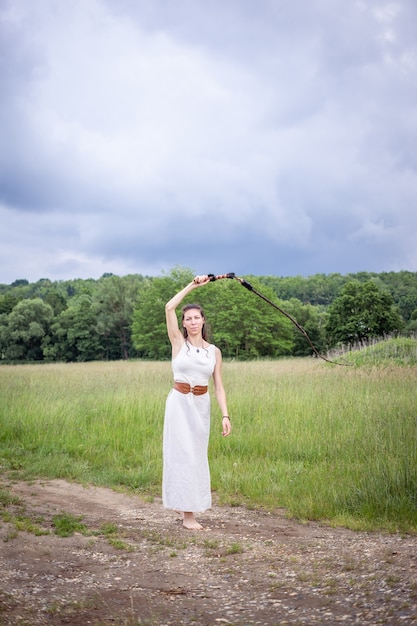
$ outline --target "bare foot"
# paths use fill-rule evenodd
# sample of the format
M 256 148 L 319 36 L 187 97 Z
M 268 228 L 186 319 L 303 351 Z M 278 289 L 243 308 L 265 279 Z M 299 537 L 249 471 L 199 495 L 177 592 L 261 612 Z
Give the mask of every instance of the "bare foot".
M 184 512 L 183 517 L 183 525 L 186 529 L 195 530 L 202 530 L 203 526 L 196 521 L 193 513 L 188 512 Z

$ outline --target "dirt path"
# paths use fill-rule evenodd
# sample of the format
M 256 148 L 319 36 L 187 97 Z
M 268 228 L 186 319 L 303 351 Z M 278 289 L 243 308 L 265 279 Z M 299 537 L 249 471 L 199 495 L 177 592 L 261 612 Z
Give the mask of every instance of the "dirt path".
M 67 625 L 172 626 L 187 625 L 206 626 L 220 624 L 239 626 L 295 624 L 417 624 L 417 537 L 359 533 L 287 520 L 283 514 L 216 506 L 198 519 L 207 527 L 205 531 L 186 531 L 173 513 L 164 511 L 159 501 L 150 502 L 103 488 L 87 488 L 60 480 L 30 483 L 1 483 L 21 500 L 0 510 L 10 515 L 19 516 L 22 528 L 30 522 L 37 524 L 30 532 L 16 529 L 16 518 L 8 522 L 0 516 L 0 625 Z M 53 517 L 62 512 L 81 517 L 89 532 L 64 538 L 54 534 Z

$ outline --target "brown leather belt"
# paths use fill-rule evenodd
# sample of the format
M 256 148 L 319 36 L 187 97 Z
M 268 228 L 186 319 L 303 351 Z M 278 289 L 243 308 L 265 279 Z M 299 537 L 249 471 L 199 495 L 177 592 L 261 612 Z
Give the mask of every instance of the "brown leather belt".
M 184 382 L 180 382 L 174 381 L 174 389 L 184 394 L 192 393 L 194 395 L 204 395 L 208 390 L 208 386 L 197 385 L 191 388 L 190 384 Z

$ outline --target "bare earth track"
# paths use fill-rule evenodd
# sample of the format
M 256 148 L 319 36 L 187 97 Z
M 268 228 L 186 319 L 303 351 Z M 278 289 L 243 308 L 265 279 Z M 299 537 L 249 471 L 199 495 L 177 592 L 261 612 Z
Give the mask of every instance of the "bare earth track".
M 111 624 L 122 626 L 155 625 L 189 625 L 206 626 L 220 624 L 240 626 L 295 624 L 388 624 L 417 624 L 417 537 L 371 533 L 356 533 L 343 529 L 333 529 L 315 523 L 301 524 L 286 518 L 283 512 L 253 511 L 238 507 L 215 507 L 198 519 L 206 526 L 205 531 L 185 531 L 174 513 L 163 510 L 160 501 L 146 502 L 140 498 L 101 488 L 88 488 L 61 480 L 13 483 L 3 480 L 1 486 L 21 500 L 4 508 L 8 514 L 34 520 L 46 534 L 37 536 L 34 532 L 16 531 L 16 524 L 0 519 L 0 625 L 69 625 L 78 626 Z M 51 518 L 61 512 L 81 517 L 89 532 L 64 538 L 55 535 Z M 103 531 L 104 525 L 118 526 L 116 541 Z

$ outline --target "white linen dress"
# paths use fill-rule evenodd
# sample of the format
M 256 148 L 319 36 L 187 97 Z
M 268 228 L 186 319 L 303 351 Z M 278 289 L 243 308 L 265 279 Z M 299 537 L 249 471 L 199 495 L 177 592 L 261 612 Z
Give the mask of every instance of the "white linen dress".
M 191 393 L 185 394 L 171 388 L 166 401 L 163 440 L 163 466 L 162 499 L 165 508 L 189 512 L 202 512 L 211 507 L 211 489 L 208 459 L 208 445 L 210 429 L 210 393 L 196 396 Z M 215 367 L 215 346 L 211 344 L 206 348 L 197 349 L 185 341 L 178 354 L 172 361 L 174 381 L 190 383 L 191 387 L 198 385 L 207 385 Z

